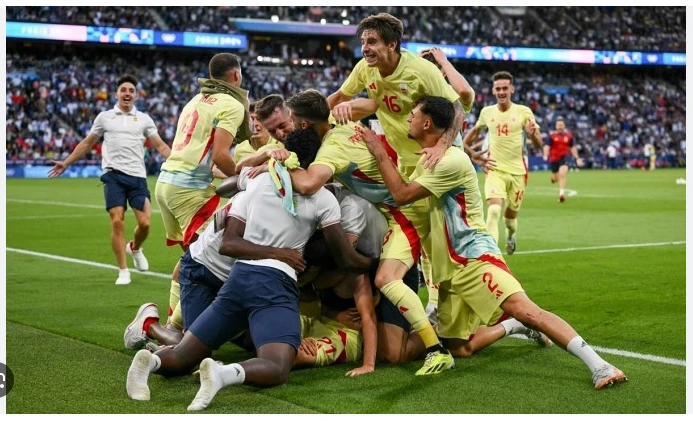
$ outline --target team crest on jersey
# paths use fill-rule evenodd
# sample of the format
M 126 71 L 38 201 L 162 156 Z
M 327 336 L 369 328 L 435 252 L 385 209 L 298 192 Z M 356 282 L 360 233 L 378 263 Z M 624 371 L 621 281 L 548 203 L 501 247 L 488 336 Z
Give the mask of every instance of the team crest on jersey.
M 402 93 L 407 94 L 408 92 L 408 85 L 405 83 L 401 83 L 400 85 L 399 83 L 399 88 Z

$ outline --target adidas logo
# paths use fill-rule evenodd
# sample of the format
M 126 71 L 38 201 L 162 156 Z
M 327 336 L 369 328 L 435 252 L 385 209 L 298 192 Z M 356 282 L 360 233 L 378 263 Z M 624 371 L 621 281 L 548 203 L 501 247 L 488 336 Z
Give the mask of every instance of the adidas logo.
M 369 86 L 368 84 L 368 88 L 372 90 L 376 90 L 377 88 L 377 87 L 375 83 L 376 82 L 372 82 Z

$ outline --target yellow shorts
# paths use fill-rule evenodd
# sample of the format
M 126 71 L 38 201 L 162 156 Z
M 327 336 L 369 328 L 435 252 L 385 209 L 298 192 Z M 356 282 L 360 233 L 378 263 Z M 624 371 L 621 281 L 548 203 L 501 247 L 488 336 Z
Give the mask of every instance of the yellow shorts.
M 303 338 L 314 338 L 317 342 L 318 348 L 316 359 L 315 367 L 320 367 L 345 362 L 354 362 L 358 361 L 362 358 L 363 340 L 361 332 L 350 329 L 326 317 L 310 318 L 301 314 L 301 332 Z
M 388 225 L 388 230 L 384 238 L 380 259 L 396 259 L 402 261 L 409 269 L 418 261 L 421 251 L 422 244 L 426 239 L 430 232 L 430 217 L 428 211 L 428 200 L 420 200 L 407 207 L 401 208 L 392 207 L 387 205 L 379 205 L 379 210 L 385 215 Z
M 468 339 L 480 325 L 494 325 L 504 316 L 500 306 L 506 298 L 518 292 L 523 292 L 523 288 L 517 280 L 509 271 L 502 257 L 497 255 L 486 254 L 477 259 L 470 259 L 465 266 L 460 266 L 451 279 L 439 283 L 438 318 L 438 335 L 443 338 L 451 338 Z
M 155 188 L 155 197 L 161 212 L 166 233 L 166 242 L 168 246 L 179 244 L 187 246 L 195 240 L 195 234 L 201 233 L 206 227 L 208 222 L 220 203 L 220 197 L 215 194 L 215 187 L 211 184 L 205 189 L 194 189 L 181 187 L 157 181 Z
M 505 200 L 507 208 L 517 212 L 520 208 L 522 203 L 525 190 L 527 185 L 528 175 L 518 175 L 510 174 L 497 170 L 487 172 L 484 189 L 486 200 L 496 198 Z

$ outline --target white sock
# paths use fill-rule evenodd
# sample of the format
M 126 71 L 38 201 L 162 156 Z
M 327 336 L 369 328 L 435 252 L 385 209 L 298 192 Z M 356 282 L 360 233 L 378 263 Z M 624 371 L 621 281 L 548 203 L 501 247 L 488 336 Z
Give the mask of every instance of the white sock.
M 146 350 L 140 350 L 135 356 L 127 373 L 126 386 L 127 392 L 131 399 L 146 401 L 150 400 L 150 392 L 147 384 L 149 375 L 153 371 L 157 370 L 160 366 L 161 362 L 158 356 L 152 354 Z
M 150 373 L 155 372 L 161 367 L 161 361 L 157 354 L 152 354 L 152 357 L 149 364 L 149 369 Z
M 504 328 L 506 332 L 505 336 L 516 334 L 524 333 L 527 329 L 524 325 L 514 318 L 510 318 L 505 320 L 500 323 Z
M 579 335 L 570 340 L 567 346 L 568 351 L 583 361 L 593 374 L 600 368 L 609 364 L 604 360 L 603 360 Z
M 559 189 L 559 195 L 563 196 L 565 192 L 564 189 Z
M 245 370 L 241 365 L 236 363 L 231 364 L 222 366 L 220 374 L 221 373 L 222 387 L 239 384 L 243 384 L 245 379 Z
M 119 276 L 124 275 L 130 276 L 129 275 L 129 269 L 127 268 L 123 269 L 119 269 Z

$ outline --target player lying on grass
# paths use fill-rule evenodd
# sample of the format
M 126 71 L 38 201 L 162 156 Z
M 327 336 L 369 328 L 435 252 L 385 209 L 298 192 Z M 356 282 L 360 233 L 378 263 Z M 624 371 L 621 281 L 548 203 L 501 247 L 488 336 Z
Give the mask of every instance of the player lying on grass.
M 177 346 L 164 348 L 153 354 L 143 349 L 136 354 L 127 376 L 127 390 L 130 397 L 139 400 L 148 400 L 150 395 L 147 380 L 150 372 L 171 376 L 185 374 L 204 359 L 200 367 L 202 387 L 189 410 L 199 410 L 207 406 L 220 387 L 232 384 L 249 383 L 261 386 L 273 386 L 286 383 L 292 363 L 301 340 L 296 273 L 306 268 L 300 252 L 318 225 L 322 226 L 332 253 L 340 266 L 358 271 L 366 271 L 377 262 L 356 253 L 349 244 L 339 223 L 341 216 L 337 200 L 325 189 L 311 196 L 296 195 L 289 197 L 286 180 L 281 174 L 283 167 L 273 166 L 278 172 L 276 178 L 271 174 L 262 174 L 248 183 L 257 183 L 252 193 L 235 200 L 229 214 L 219 251 L 236 259 L 227 281 L 220 289 L 214 301 L 191 325 Z M 220 367 L 209 358 L 210 352 L 248 328 L 257 350 L 257 358 L 228 366 Z M 300 165 L 306 167 L 312 162 L 319 147 L 317 144 L 286 145 L 296 153 Z
M 409 180 L 405 180 L 398 172 L 380 141 L 372 131 L 361 129 L 360 138 L 374 155 L 385 182 L 395 201 L 402 205 L 428 198 L 431 211 L 431 236 L 424 246 L 432 261 L 433 279 L 439 286 L 438 336 L 445 338 L 446 345 L 454 355 L 461 355 L 473 332 L 469 327 L 478 323 L 493 324 L 507 314 L 523 324 L 546 334 L 551 340 L 582 360 L 592 373 L 592 380 L 596 389 L 627 380 L 623 372 L 605 361 L 583 340 L 571 326 L 559 317 L 542 309 L 531 301 L 505 263 L 495 242 L 485 229 L 480 191 L 475 170 L 468 156 L 458 148 L 449 148 L 434 170 L 426 170 L 420 162 Z M 421 147 L 433 146 L 452 123 L 456 111 L 448 99 L 437 97 L 423 97 L 415 106 L 409 118 L 410 127 L 408 136 L 420 143 Z

